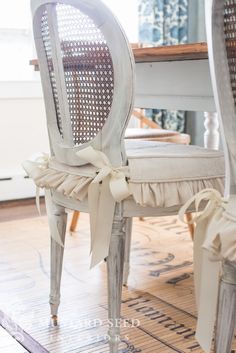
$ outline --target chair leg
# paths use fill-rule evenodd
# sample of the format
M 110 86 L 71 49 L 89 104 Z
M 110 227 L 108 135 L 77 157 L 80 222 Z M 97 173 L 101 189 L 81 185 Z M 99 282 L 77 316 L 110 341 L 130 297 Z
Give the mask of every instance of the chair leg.
M 189 222 L 193 221 L 192 220 L 192 214 L 190 213 L 186 213 L 186 219 L 188 223 L 188 227 L 192 240 L 194 240 L 194 229 L 195 231 L 194 224 Z
M 124 262 L 123 281 L 123 285 L 125 286 L 127 285 L 130 267 L 130 255 L 131 247 L 132 229 L 132 218 L 128 218 L 126 219 L 125 230 L 125 249 Z
M 110 353 L 117 353 L 120 340 L 120 327 L 119 323 L 121 307 L 122 280 L 123 278 L 124 251 L 125 243 L 125 234 L 124 229 L 125 225 L 123 219 L 114 219 L 113 224 L 110 246 L 109 253 L 107 260 L 108 274 L 108 307 L 109 323 L 108 338 L 109 336 Z
M 62 270 L 64 247 L 59 244 L 55 239 L 57 236 L 53 236 L 53 232 L 55 232 L 55 227 L 52 225 L 55 224 L 62 243 L 64 246 L 65 240 L 66 229 L 67 219 L 67 215 L 65 211 L 65 208 L 58 205 L 53 202 L 51 195 L 46 195 L 46 203 L 47 211 L 49 219 L 49 224 L 51 235 L 51 265 L 50 288 L 50 301 L 51 313 L 52 321 L 53 325 L 57 325 L 57 317 L 58 309 L 60 302 L 60 289 Z
M 230 353 L 231 349 L 234 332 L 236 321 L 236 268 L 229 263 L 225 263 L 223 266 L 223 275 L 222 279 L 220 283 L 220 289 L 218 305 L 218 310 L 216 330 L 215 339 L 215 353 Z
M 80 214 L 80 212 L 78 211 L 74 211 L 73 214 L 71 223 L 70 228 L 70 232 L 74 232 L 76 229 L 78 221 Z

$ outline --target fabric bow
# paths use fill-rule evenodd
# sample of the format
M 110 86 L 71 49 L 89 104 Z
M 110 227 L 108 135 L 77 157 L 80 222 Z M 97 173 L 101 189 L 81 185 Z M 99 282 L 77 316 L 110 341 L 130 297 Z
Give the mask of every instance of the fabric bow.
M 90 146 L 76 153 L 81 159 L 82 159 L 98 168 L 97 176 L 93 180 L 90 185 L 88 191 L 88 200 L 90 215 L 91 243 L 91 252 L 92 256 L 91 261 L 91 268 L 108 256 L 111 234 L 116 202 L 120 202 L 126 198 L 131 194 L 128 183 L 126 179 L 129 175 L 129 170 L 127 166 L 113 167 L 106 155 L 102 152 L 94 149 L 94 148 Z
M 100 151 L 96 150 L 90 146 L 76 153 L 80 158 L 96 167 L 97 169 L 97 174 L 89 186 L 88 191 L 88 199 L 90 215 L 91 239 L 91 251 L 92 255 L 91 262 L 91 268 L 108 256 L 111 234 L 116 202 L 120 202 L 131 194 L 128 183 L 125 179 L 129 177 L 129 169 L 127 166 L 113 167 L 105 154 Z M 50 157 L 45 153 L 34 161 L 24 161 L 23 166 L 28 175 L 36 181 L 40 178 L 42 174 L 49 166 Z M 53 217 L 50 216 L 51 213 L 49 209 L 48 215 L 52 231 L 52 237 L 63 247 L 60 237 L 58 229 Z M 36 202 L 40 214 L 39 193 L 40 183 L 36 190 Z M 51 198 L 50 189 L 45 191 L 46 198 Z
M 192 222 L 196 222 L 194 241 L 194 275 L 196 299 L 198 310 L 198 320 L 196 334 L 196 338 L 205 352 L 210 353 L 216 315 L 219 287 L 219 277 L 221 270 L 221 263 L 223 260 L 236 261 L 236 196 L 229 199 L 222 198 L 219 192 L 213 189 L 204 189 L 193 197 L 180 209 L 179 216 L 183 221 L 184 215 L 191 204 L 195 201 L 195 207 L 197 212 L 202 201 L 207 202 L 204 210 L 195 217 Z

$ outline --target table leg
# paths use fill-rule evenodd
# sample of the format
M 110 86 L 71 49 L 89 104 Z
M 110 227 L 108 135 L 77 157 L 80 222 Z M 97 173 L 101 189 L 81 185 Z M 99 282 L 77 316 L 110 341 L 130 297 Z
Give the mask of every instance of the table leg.
M 218 150 L 219 148 L 219 124 L 218 120 L 217 113 L 213 112 L 205 112 L 204 114 L 205 120 L 204 124 L 206 131 L 205 129 L 204 138 L 204 145 L 206 148 Z

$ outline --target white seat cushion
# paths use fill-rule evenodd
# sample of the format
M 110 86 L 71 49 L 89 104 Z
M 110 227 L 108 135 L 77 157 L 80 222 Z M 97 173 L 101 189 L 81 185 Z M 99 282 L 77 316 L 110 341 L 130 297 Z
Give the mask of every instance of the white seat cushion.
M 203 148 L 202 147 L 151 141 L 140 141 L 131 140 L 125 141 L 126 151 L 130 167 L 131 179 L 132 181 L 143 182 L 152 182 L 157 181 L 161 182 L 178 181 L 193 179 L 197 179 L 217 177 L 224 177 L 224 156 L 222 152 Z
M 176 131 L 167 130 L 161 129 L 156 129 L 136 128 L 127 128 L 125 132 L 125 139 L 139 139 L 158 138 L 172 137 L 173 136 L 179 135 L 180 134 Z
M 204 188 L 214 188 L 222 193 L 224 188 L 224 157 L 222 152 L 201 148 L 201 147 L 159 142 L 135 140 L 126 140 L 125 143 L 130 174 L 129 185 L 131 192 L 135 202 L 143 206 L 160 207 L 169 207 L 183 204 L 192 196 Z M 41 187 L 51 188 L 60 192 L 69 197 L 81 200 L 87 195 L 88 186 L 96 175 L 96 167 L 88 165 L 77 167 L 73 167 L 57 162 L 54 158 L 50 158 L 49 167 L 36 173 L 37 177 L 30 175 L 34 179 L 36 184 Z

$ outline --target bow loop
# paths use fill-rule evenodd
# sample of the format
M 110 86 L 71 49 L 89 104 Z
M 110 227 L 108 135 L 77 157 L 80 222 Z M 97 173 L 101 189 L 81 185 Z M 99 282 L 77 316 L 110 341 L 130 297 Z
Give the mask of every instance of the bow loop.
M 77 156 L 89 163 L 100 169 L 101 169 L 105 166 L 110 166 L 111 168 L 111 165 L 108 158 L 107 157 L 103 152 L 96 150 L 91 146 L 88 147 L 83 149 L 77 152 Z
M 202 190 L 191 198 L 180 208 L 179 212 L 179 216 L 182 221 L 186 223 L 191 224 L 207 218 L 216 207 L 221 207 L 225 209 L 226 203 L 227 205 L 228 200 L 222 197 L 220 193 L 217 190 L 208 188 L 203 190 Z M 194 210 L 197 214 L 192 220 L 187 222 L 184 220 L 184 216 L 187 212 L 189 208 L 194 202 L 194 206 L 195 204 Z M 202 211 L 200 211 L 200 206 L 202 202 L 208 202 Z
M 91 240 L 91 253 L 92 251 L 91 268 L 108 256 L 110 241 L 115 210 L 116 202 L 120 202 L 126 198 L 131 194 L 127 180 L 129 176 L 129 169 L 127 166 L 113 167 L 107 156 L 103 152 L 96 150 L 90 146 L 77 152 L 77 155 L 88 163 L 91 164 L 97 168 L 97 174 L 89 186 L 88 191 L 88 200 L 90 216 Z M 35 180 L 41 177 L 49 167 L 50 156 L 44 153 L 33 161 L 24 161 L 23 166 L 29 176 Z M 51 226 L 54 230 L 52 236 L 55 235 L 55 239 L 61 246 L 60 238 L 56 227 L 51 221 Z M 36 190 L 36 204 L 40 214 L 39 189 L 37 185 Z
M 106 165 L 104 166 L 103 166 L 97 174 L 97 175 L 93 180 L 92 182 L 95 183 L 99 183 L 103 181 L 108 175 L 112 173 L 112 168 L 110 166 Z
M 30 160 L 23 162 L 22 165 L 24 169 L 31 178 L 36 179 L 37 179 L 37 177 L 41 175 L 42 171 L 46 170 L 48 168 L 50 157 L 47 153 L 42 153 L 41 155 L 37 157 L 34 161 Z M 39 186 L 36 186 L 36 205 L 39 215 L 41 215 L 40 202 L 40 190 Z
M 92 183 L 99 183 L 103 181 L 107 177 L 109 177 L 109 185 L 111 193 L 114 197 L 115 201 L 119 202 L 128 197 L 131 193 L 129 189 L 128 183 L 126 179 L 129 175 L 129 170 L 127 166 L 113 167 L 110 162 L 107 156 L 102 152 L 94 149 L 90 146 L 77 152 L 77 156 L 98 168 L 98 172 Z

